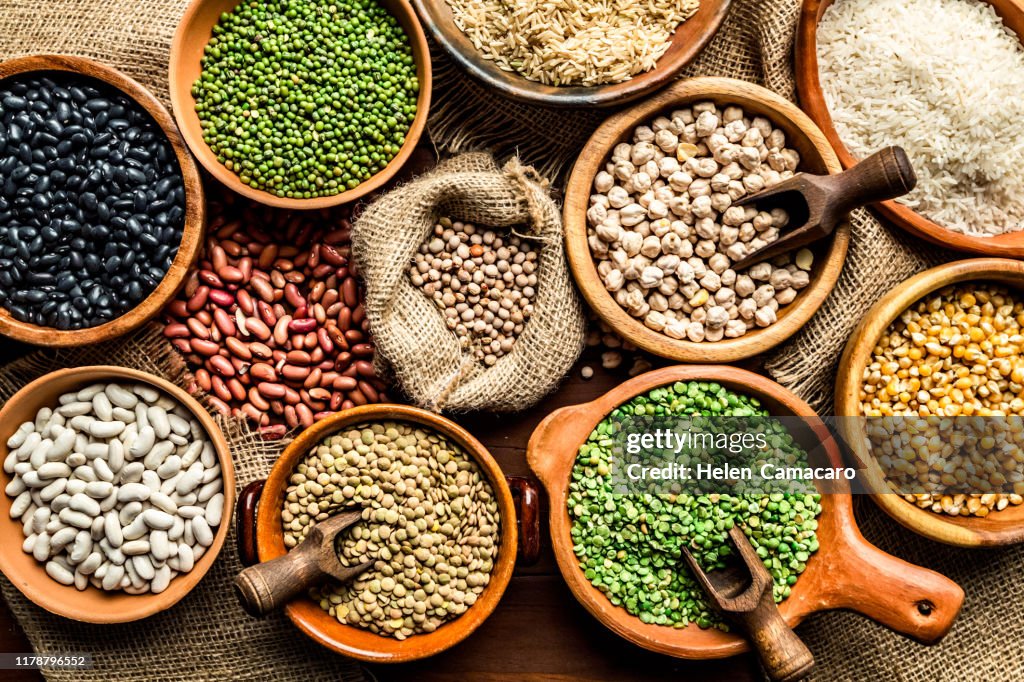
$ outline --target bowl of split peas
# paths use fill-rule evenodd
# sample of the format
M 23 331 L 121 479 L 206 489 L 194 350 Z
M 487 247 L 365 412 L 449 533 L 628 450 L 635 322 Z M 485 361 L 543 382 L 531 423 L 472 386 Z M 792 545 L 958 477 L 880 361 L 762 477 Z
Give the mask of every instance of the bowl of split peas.
M 425 35 L 410 4 L 399 0 L 344 0 L 321 12 L 315 1 L 251 3 L 230 0 L 193 0 L 183 15 L 172 41 L 169 72 L 170 96 L 175 119 L 190 150 L 209 173 L 231 190 L 267 205 L 291 209 L 319 209 L 351 202 L 377 189 L 395 175 L 414 150 L 425 127 L 431 94 L 431 65 Z
M 1010 259 L 982 258 L 947 263 L 909 278 L 883 296 L 866 314 L 852 334 L 840 362 L 835 400 L 841 431 L 863 469 L 861 476 L 876 503 L 902 525 L 928 538 L 953 545 L 969 547 L 1012 544 L 1024 540 L 1024 346 L 1024 263 Z

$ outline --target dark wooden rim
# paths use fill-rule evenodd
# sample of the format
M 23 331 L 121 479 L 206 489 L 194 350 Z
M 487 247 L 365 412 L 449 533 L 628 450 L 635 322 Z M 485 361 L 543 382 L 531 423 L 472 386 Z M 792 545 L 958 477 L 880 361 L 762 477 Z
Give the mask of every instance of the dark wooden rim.
M 231 190 L 261 204 L 293 210 L 311 210 L 331 207 L 354 201 L 380 188 L 395 175 L 412 155 L 427 124 L 432 90 L 432 68 L 425 35 L 416 15 L 407 0 L 381 0 L 382 4 L 399 22 L 409 41 L 416 66 L 419 85 L 416 114 L 399 152 L 381 171 L 353 189 L 332 196 L 309 199 L 297 199 L 281 197 L 246 185 L 231 171 L 221 164 L 203 139 L 199 120 L 195 110 L 195 102 L 191 94 L 192 82 L 188 74 L 198 67 L 198 62 L 212 30 L 213 24 L 200 24 L 198 15 L 207 5 L 219 2 L 223 4 L 222 0 L 192 0 L 179 23 L 172 41 L 169 65 L 170 98 L 174 116 L 191 151 L 210 175 Z M 202 41 L 198 51 L 189 48 L 201 35 Z M 190 59 L 195 61 L 190 65 L 185 63 Z
M 61 330 L 33 325 L 14 319 L 6 309 L 0 308 L 0 334 L 22 342 L 51 347 L 79 346 L 106 341 L 133 331 L 155 317 L 174 296 L 184 283 L 187 273 L 198 258 L 202 245 L 206 219 L 206 204 L 203 186 L 198 170 L 174 122 L 164 106 L 142 85 L 117 70 L 92 60 L 75 56 L 43 54 L 18 58 L 0 63 L 0 80 L 27 73 L 54 71 L 74 73 L 101 81 L 117 90 L 144 108 L 160 127 L 174 150 L 182 176 L 185 193 L 185 217 L 179 249 L 171 266 L 156 288 L 138 305 L 115 319 L 98 326 L 77 330 Z
M 835 0 L 804 0 L 798 24 L 796 44 L 796 81 L 801 106 L 820 128 L 832 146 L 844 168 L 849 168 L 857 162 L 839 137 L 828 109 L 820 84 L 816 46 L 817 26 L 822 14 Z M 940 246 L 984 256 L 1024 258 L 1024 230 L 991 237 L 970 236 L 949 230 L 894 200 L 873 204 L 873 210 L 898 227 Z M 1011 30 L 1024 40 L 1024 8 L 1015 0 L 981 0 L 991 5 Z
M 423 22 L 433 37 L 459 66 L 485 85 L 513 99 L 528 103 L 560 108 L 613 106 L 640 98 L 673 80 L 683 68 L 699 55 L 717 32 L 729 11 L 732 0 L 702 0 L 697 13 L 678 28 L 671 39 L 682 41 L 682 49 L 662 57 L 653 70 L 620 83 L 596 86 L 549 86 L 529 80 L 517 74 L 504 71 L 489 60 L 483 59 L 467 37 L 455 26 L 450 8 L 444 0 L 411 0 Z

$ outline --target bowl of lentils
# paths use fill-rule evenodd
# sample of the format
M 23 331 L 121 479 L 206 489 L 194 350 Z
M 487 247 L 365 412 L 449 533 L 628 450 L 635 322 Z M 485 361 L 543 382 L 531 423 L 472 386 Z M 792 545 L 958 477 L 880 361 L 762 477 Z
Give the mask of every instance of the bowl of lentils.
M 0 334 L 28 343 L 47 346 L 74 346 L 104 341 L 132 331 L 156 315 L 175 294 L 198 255 L 205 218 L 204 194 L 198 171 L 165 107 L 139 84 L 115 70 L 88 59 L 53 55 L 38 55 L 0 62 Z
M 270 561 L 300 544 L 316 523 L 348 509 L 362 509 L 362 520 L 339 535 L 335 548 L 341 565 L 354 566 L 370 561 L 373 565 L 349 583 L 325 582 L 286 605 L 286 614 L 305 634 L 345 656 L 373 662 L 403 662 L 435 655 L 468 637 L 495 609 L 510 579 L 516 560 L 518 537 L 515 505 L 507 480 L 488 451 L 471 434 L 449 420 L 417 408 L 393 404 L 359 406 L 325 418 L 301 433 L 284 451 L 263 487 L 255 519 L 255 554 L 259 561 Z
M 314 0 L 257 2 L 253 0 L 193 0 L 180 22 L 172 44 L 170 70 L 172 109 L 188 146 L 208 172 L 233 191 L 267 205 L 295 209 L 322 208 L 347 203 L 378 188 L 394 176 L 413 151 L 424 128 L 430 101 L 431 67 L 425 37 L 411 6 L 399 0 Z
M 764 88 L 722 77 L 683 80 L 644 102 L 609 118 L 593 135 L 577 160 L 568 183 L 563 211 L 568 257 L 575 281 L 595 313 L 618 334 L 648 352 L 682 362 L 730 362 L 763 352 L 784 341 L 807 323 L 838 280 L 850 237 L 849 224 L 841 224 L 830 239 L 740 270 L 733 268 L 745 255 L 778 239 L 789 226 L 789 216 L 779 207 L 735 204 L 800 172 L 827 174 L 841 171 L 838 159 L 815 124 L 795 106 Z

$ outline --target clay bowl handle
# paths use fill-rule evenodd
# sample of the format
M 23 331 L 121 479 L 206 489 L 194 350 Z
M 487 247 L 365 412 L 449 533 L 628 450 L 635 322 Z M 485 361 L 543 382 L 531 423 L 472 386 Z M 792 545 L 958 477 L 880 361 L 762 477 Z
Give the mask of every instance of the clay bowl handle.
M 923 644 L 935 644 L 947 634 L 960 610 L 964 597 L 964 591 L 957 583 L 934 571 L 914 565 L 884 552 L 861 538 L 858 542 L 848 544 L 836 553 L 846 565 L 838 569 L 843 575 L 822 598 L 829 603 L 828 608 L 844 608 L 858 612 L 897 632 Z
M 267 480 L 257 480 L 247 485 L 240 494 L 236 510 L 236 533 L 239 557 L 242 565 L 248 567 L 259 563 L 256 539 L 256 517 L 259 501 Z
M 535 481 L 530 478 L 515 476 L 506 476 L 515 504 L 519 537 L 519 563 L 524 566 L 529 566 L 534 564 L 538 561 L 540 553 L 540 513 L 539 490 Z

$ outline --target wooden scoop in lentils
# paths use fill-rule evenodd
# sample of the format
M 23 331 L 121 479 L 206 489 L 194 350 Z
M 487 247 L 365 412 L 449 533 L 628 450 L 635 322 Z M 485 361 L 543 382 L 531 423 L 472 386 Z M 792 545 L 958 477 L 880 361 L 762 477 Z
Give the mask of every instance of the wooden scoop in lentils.
M 468 223 L 442 218 L 435 227 L 433 235 L 422 245 L 410 269 L 410 279 L 414 285 L 421 288 L 444 312 L 447 326 L 457 334 L 464 348 L 471 348 L 476 358 L 488 366 L 494 365 L 498 358 L 509 352 L 532 314 L 537 281 L 536 272 L 538 253 L 529 241 L 516 235 L 503 235 L 490 229 L 480 228 Z
M 314 524 L 348 507 L 363 507 L 362 521 L 338 541 L 337 552 L 342 565 L 354 566 L 373 560 L 374 566 L 346 585 L 326 585 L 314 594 L 323 609 L 342 622 L 399 639 L 431 631 L 464 613 L 487 587 L 499 551 L 500 527 L 498 504 L 491 485 L 474 460 L 446 438 L 421 426 L 400 422 L 362 424 L 328 438 L 297 466 L 286 493 L 282 514 L 285 546 L 296 547 Z
M 861 404 L 872 449 L 891 487 L 897 491 L 950 487 L 978 492 L 957 494 L 906 493 L 905 498 L 923 508 L 950 515 L 981 516 L 1024 502 L 1024 438 L 1019 419 L 1024 416 L 1024 302 L 1018 293 L 992 283 L 947 287 L 926 297 L 900 315 L 879 340 L 870 363 L 864 370 Z M 995 417 L 979 422 L 956 417 Z M 977 441 L 966 442 L 974 428 Z
M 386 399 L 383 382 L 376 378 L 372 362 L 374 350 L 370 340 L 354 266 L 349 262 L 349 210 L 345 208 L 312 214 L 277 211 L 227 195 L 210 205 L 209 236 L 197 270 L 192 273 L 178 299 L 167 307 L 164 333 L 193 366 L 197 384 L 223 412 L 247 417 L 269 434 L 283 435 L 286 427 L 307 426 L 332 412 Z

